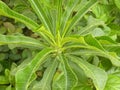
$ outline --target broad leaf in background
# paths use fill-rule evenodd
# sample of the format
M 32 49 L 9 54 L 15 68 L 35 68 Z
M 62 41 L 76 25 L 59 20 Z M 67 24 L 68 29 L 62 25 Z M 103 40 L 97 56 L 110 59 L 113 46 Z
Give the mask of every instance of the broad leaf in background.
M 89 16 L 87 19 L 87 25 L 79 30 L 77 34 L 82 35 L 86 35 L 92 33 L 92 31 L 95 31 L 93 30 L 99 26 L 104 26 L 105 24 L 103 21 L 92 17 L 93 16 Z M 97 33 L 100 34 L 100 33 L 101 32 Z M 102 32 L 104 33 L 103 30 Z
M 105 22 L 107 22 L 112 21 L 114 17 L 110 17 L 112 16 L 110 14 L 114 7 L 112 6 L 114 5 L 108 4 L 110 5 L 106 4 L 103 4 L 104 3 L 102 2 L 97 4 L 93 7 L 95 8 L 92 8 L 92 12 L 95 14 L 96 18 L 101 20 Z M 101 4 L 101 3 L 102 3 L 102 4 Z

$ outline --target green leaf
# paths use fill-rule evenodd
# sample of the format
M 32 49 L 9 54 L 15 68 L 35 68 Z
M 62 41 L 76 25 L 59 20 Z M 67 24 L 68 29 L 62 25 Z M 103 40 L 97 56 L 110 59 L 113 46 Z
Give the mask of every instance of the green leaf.
M 76 47 L 82 48 L 83 50 L 79 50 L 79 49 L 75 51 L 70 52 L 70 54 L 76 55 L 80 55 L 78 56 L 83 55 L 96 55 L 107 58 L 112 62 L 112 64 L 118 67 L 120 67 L 120 57 L 114 52 L 105 52 L 101 50 L 97 49 L 94 47 L 80 46 L 74 45 L 76 46 L 72 46 L 75 48 Z M 84 50 L 84 49 L 85 49 L 86 50 Z M 68 53 L 69 53 L 69 52 L 68 51 Z
M 84 27 L 79 30 L 77 34 L 82 35 L 90 34 L 92 30 L 93 31 L 96 27 L 101 25 L 102 27 L 104 24 L 105 23 L 101 20 L 94 18 L 91 16 L 89 16 L 87 20 L 87 26 Z M 97 34 L 99 34 L 98 32 Z
M 55 89 L 55 90 L 60 89 L 61 90 L 62 89 L 62 90 L 72 90 L 77 85 L 77 82 L 78 82 L 78 78 L 76 77 L 76 75 L 74 72 L 71 68 L 68 62 L 67 58 L 65 58 L 64 56 L 60 56 L 60 60 L 62 60 L 63 72 L 65 73 L 61 77 L 58 77 L 58 80 L 55 82 L 55 86 L 54 87 L 53 90 Z M 61 89 L 60 88 L 61 88 Z
M 97 4 L 92 8 L 92 12 L 94 13 L 95 17 L 105 22 L 108 22 L 109 20 L 109 22 L 113 20 L 115 18 L 111 15 L 110 14 L 111 12 L 115 6 L 112 4 L 110 4 L 110 1 L 108 2 L 109 4 L 104 4 L 102 3 L 106 0 L 102 0 L 104 1 L 100 1 L 102 2 Z M 112 1 L 113 0 L 111 0 L 111 1 Z
M 0 63 L 0 71 L 1 73 L 4 69 L 3 65 Z
M 96 37 L 96 39 L 100 41 L 101 39 L 101 42 L 99 43 L 104 44 L 104 41 L 106 41 L 106 44 L 113 44 L 117 44 L 115 41 L 108 36 L 99 36 L 101 37 Z M 107 42 L 108 42 L 109 43 L 107 43 Z
M 56 3 L 57 7 L 57 17 L 56 30 L 58 31 L 60 27 L 62 16 L 63 11 L 62 10 L 62 6 L 63 0 L 56 0 L 57 4 Z
M 28 0 L 30 3 L 32 7 L 41 21 L 45 26 L 47 29 L 47 30 L 51 31 L 52 29 L 52 24 L 49 17 L 47 16 L 51 14 L 45 11 L 47 10 L 43 9 L 46 8 L 47 7 L 42 6 L 43 1 L 37 0 Z M 48 9 L 47 9 L 48 11 L 50 10 Z M 43 7 L 44 7 L 44 8 L 43 8 Z
M 115 3 L 118 8 L 120 9 L 120 0 L 114 0 Z
M 6 90 L 7 86 L 3 85 L 4 86 L 0 86 L 0 89 L 2 90 Z
M 0 15 L 6 16 L 7 17 L 12 18 L 23 23 L 34 31 L 39 25 L 29 18 L 12 10 L 4 3 L 1 1 L 0 2 Z
M 73 90 L 92 90 L 94 89 L 90 86 L 84 83 L 83 85 L 80 85 L 74 88 Z
M 120 90 L 120 77 L 119 77 L 115 75 L 109 75 L 106 85 L 104 90 Z
M 111 67 L 112 69 L 112 64 L 108 59 L 100 57 L 100 61 L 101 60 L 99 64 L 99 66 L 105 70 L 106 71 L 108 71 Z
M 73 42 L 74 43 L 79 43 L 79 45 L 86 45 L 86 43 L 84 39 L 84 37 L 79 36 L 77 37 L 72 36 L 68 37 L 65 37 L 62 41 L 62 45 L 66 44 L 67 43 Z
M 62 60 L 63 58 L 63 63 L 64 67 L 63 65 L 64 70 L 65 80 L 65 90 L 70 90 L 76 86 L 78 78 L 77 79 L 76 75 L 71 68 L 69 64 L 67 59 L 63 56 Z
M 106 86 L 107 77 L 107 73 L 105 73 L 105 71 L 93 65 L 92 65 L 85 61 L 77 57 L 69 56 L 67 57 L 70 57 L 73 62 L 77 64 L 80 68 L 82 68 L 87 76 L 92 79 L 94 84 L 96 88 L 96 90 L 104 90 L 105 84 Z
M 58 65 L 58 62 L 56 58 L 52 63 L 48 63 L 50 64 L 45 71 L 43 76 L 42 80 L 41 80 L 36 84 L 33 86 L 33 90 L 52 90 L 51 87 L 53 77 L 55 73 L 56 69 Z
M 14 33 L 15 31 L 15 27 L 12 23 L 8 22 L 4 22 L 3 24 L 6 29 L 7 29 L 8 33 Z
M 90 46 L 94 46 L 104 51 L 105 51 L 101 44 L 91 35 L 88 35 L 84 37 L 85 40 L 87 44 L 92 45 Z
M 98 0 L 89 0 L 86 4 L 82 6 L 72 19 L 69 24 L 69 25 L 65 30 L 63 34 L 64 37 L 65 35 L 65 34 L 69 32 L 70 30 L 71 32 L 71 30 L 80 19 L 87 13 L 90 8 L 98 2 Z
M 101 36 L 105 35 L 104 31 L 100 28 L 95 28 L 91 33 L 92 35 L 96 37 L 97 36 Z
M 37 22 L 37 18 L 38 19 L 35 13 L 30 10 L 26 9 L 28 10 L 24 10 L 24 12 L 22 14 L 28 17 L 34 21 Z
M 32 38 L 20 35 L 19 36 L 15 35 L 1 35 L 0 33 L 0 45 L 2 45 L 11 44 L 15 46 L 15 45 L 20 47 L 24 45 L 26 45 L 26 47 L 30 46 L 31 47 L 38 48 L 38 49 L 42 47 L 44 45 L 42 45 L 40 41 L 39 43 L 39 41 Z
M 69 61 L 70 66 L 71 68 L 75 73 L 78 79 L 78 85 L 79 83 L 83 83 L 87 82 L 87 77 L 82 69 L 83 68 L 80 68 L 77 64 L 72 62 L 73 61 Z
M 46 30 L 44 26 L 41 26 L 41 27 L 36 30 L 46 39 L 44 40 L 48 41 L 50 43 L 55 43 L 54 38 L 50 31 Z
M 62 41 L 64 41 L 64 43 L 68 41 L 69 39 L 69 43 L 71 40 L 72 43 L 68 46 L 64 47 L 65 51 L 67 49 L 71 49 L 75 48 L 79 50 L 77 51 L 78 50 L 75 51 L 76 55 L 77 55 L 81 54 L 80 55 L 84 54 L 88 55 L 87 54 L 91 55 L 92 54 L 104 57 L 109 59 L 112 63 L 114 65 L 118 67 L 120 67 L 120 57 L 114 52 L 110 52 L 104 49 L 103 47 L 99 42 L 99 41 L 90 35 L 86 35 L 88 36 L 82 37 L 80 35 L 80 39 L 79 37 L 75 37 L 78 38 L 76 40 L 74 36 L 73 38 L 72 36 L 70 40 L 70 38 L 65 38 L 67 39 Z M 79 52 L 80 49 L 83 49 L 83 51 Z M 68 53 L 72 53 L 74 50 L 72 52 L 68 52 Z
M 70 62 L 69 62 L 72 69 L 75 73 L 78 79 L 78 83 L 75 88 L 72 89 L 75 90 L 93 90 L 91 86 L 88 81 L 89 81 L 87 76 L 86 76 L 84 72 L 76 63 Z
M 5 89 L 8 90 L 12 90 L 11 85 L 10 85 Z
M 57 75 L 53 82 L 52 89 L 55 90 L 64 90 L 65 88 L 65 78 L 64 73 L 57 73 Z
M 8 78 L 5 77 L 7 76 L 0 76 L 0 85 L 5 84 L 9 84 L 9 82 Z
M 4 60 L 6 58 L 6 54 L 4 53 L 0 53 L 0 61 Z M 0 69 L 0 71 L 1 71 L 1 70 Z
M 66 7 L 62 17 L 61 20 L 62 18 L 61 23 L 61 31 L 64 31 L 65 27 L 66 26 L 68 21 L 70 17 L 72 12 L 73 12 L 73 10 L 77 4 L 79 0 L 73 1 L 75 0 L 68 0 L 66 3 L 65 7 Z
M 21 67 L 19 68 L 18 69 L 15 75 L 16 86 L 16 90 L 27 90 L 28 87 L 31 81 L 31 79 L 36 70 L 38 69 L 40 65 L 44 62 L 47 55 L 53 51 L 49 48 L 45 48 L 47 49 L 44 49 L 37 54 L 27 65 L 22 68 Z M 23 76 L 25 77 L 20 77 Z

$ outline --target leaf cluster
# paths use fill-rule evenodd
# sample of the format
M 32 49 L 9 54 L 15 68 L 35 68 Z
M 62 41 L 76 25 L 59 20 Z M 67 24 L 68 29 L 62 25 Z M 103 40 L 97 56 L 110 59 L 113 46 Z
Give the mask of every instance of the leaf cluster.
M 119 39 L 120 35 L 119 30 L 120 26 L 119 24 L 120 18 L 119 20 L 120 9 L 119 5 L 120 1 L 118 0 L 25 0 L 10 0 L 10 2 L 6 2 L 0 1 L 0 13 L 1 17 L 0 30 L 0 73 L 1 71 L 0 78 L 0 88 L 8 90 L 119 90 L 120 76 L 120 55 L 119 51 L 120 47 L 120 41 Z M 4 64 L 8 61 L 7 65 Z

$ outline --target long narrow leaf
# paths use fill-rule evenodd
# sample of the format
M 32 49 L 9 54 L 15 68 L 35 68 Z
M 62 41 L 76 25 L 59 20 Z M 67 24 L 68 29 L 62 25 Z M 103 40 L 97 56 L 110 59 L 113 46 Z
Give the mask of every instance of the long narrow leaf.
M 28 63 L 25 67 L 18 69 L 18 70 L 15 76 L 16 86 L 16 90 L 27 90 L 28 87 L 30 83 L 28 82 L 32 79 L 31 78 L 35 72 L 39 67 L 39 65 L 41 65 L 44 61 L 45 57 L 50 53 L 53 51 L 49 48 L 45 48 L 47 49 L 44 49 L 37 54 L 32 60 L 32 61 Z M 23 76 L 25 77 L 22 77 Z
M 37 29 L 37 33 L 38 31 L 43 37 L 44 39 L 45 37 L 45 40 L 52 44 L 53 43 L 55 43 L 54 38 L 54 36 L 47 30 L 46 30 L 44 26 L 41 26 L 41 27 Z
M 43 47 L 42 43 L 35 39 L 28 37 L 20 35 L 19 36 L 11 35 L 1 35 L 0 33 L 0 45 L 13 44 L 18 46 L 19 47 L 23 46 L 26 47 L 24 46 L 28 47 L 28 46 L 40 49 L 41 48 Z
M 79 48 L 83 49 L 87 49 L 86 52 L 88 49 L 88 53 L 87 51 L 86 53 L 90 54 L 89 50 L 91 50 L 91 54 L 92 53 L 95 55 L 101 56 L 109 59 L 112 63 L 114 65 L 118 67 L 120 67 L 120 57 L 117 56 L 116 53 L 112 52 L 106 52 L 108 51 L 105 52 L 97 48 L 92 46 L 78 45 L 72 45 L 68 47 L 63 48 L 65 49 L 69 49 L 74 48 L 81 49 Z
M 63 13 L 62 10 L 62 6 L 63 0 L 56 0 L 57 2 L 57 18 L 56 29 L 56 33 L 60 28 L 61 21 L 62 13 Z
M 67 3 L 65 6 L 65 10 L 62 17 L 61 24 L 61 30 L 62 32 L 67 24 L 67 22 L 72 13 L 73 10 L 77 4 L 79 0 L 73 1 L 75 0 L 70 0 L 66 1 Z
M 79 50 L 80 49 L 86 49 L 86 51 L 84 52 L 90 54 L 93 53 L 95 55 L 101 56 L 109 59 L 112 63 L 114 65 L 118 67 L 120 67 L 120 59 L 119 55 L 118 57 L 116 53 L 112 52 L 110 52 L 104 49 L 102 45 L 97 41 L 99 40 L 97 40 L 93 37 L 90 35 L 89 35 L 85 37 L 68 37 L 64 39 L 66 40 L 63 40 L 63 44 L 70 42 L 73 42 L 69 44 L 71 45 L 70 46 L 66 46 L 65 45 L 64 50 L 69 49 L 75 48 Z M 89 52 L 91 49 L 91 53 Z M 86 52 L 87 51 L 88 49 L 88 52 Z M 80 53 L 79 51 L 78 53 Z
M 105 71 L 99 68 L 97 68 L 97 67 L 92 65 L 85 61 L 81 60 L 81 59 L 76 57 L 70 56 L 71 60 L 77 64 L 80 68 L 82 68 L 87 76 L 92 79 L 94 84 L 96 88 L 96 90 L 104 90 L 106 84 L 107 78 L 107 73 L 105 73 Z
M 56 58 L 52 63 L 50 63 L 49 67 L 47 69 L 44 73 L 42 80 L 36 84 L 33 88 L 33 90 L 51 90 L 51 86 L 53 77 L 55 73 L 56 69 L 58 65 L 58 62 Z
M 0 2 L 0 15 L 6 16 L 7 17 L 12 18 L 23 23 L 34 31 L 39 25 L 29 18 L 12 10 L 4 3 L 1 1 Z
M 91 1 L 87 1 L 89 2 L 85 4 L 87 5 L 85 5 L 81 8 L 80 9 L 72 19 L 69 25 L 65 30 L 63 34 L 63 38 L 66 34 L 67 33 L 68 33 L 80 19 L 85 15 L 90 8 L 98 2 L 98 0 L 89 0 Z
M 40 5 L 42 5 L 41 2 L 43 1 L 37 0 L 28 0 L 30 3 L 32 7 L 38 16 L 41 21 L 50 32 L 52 29 L 52 24 L 49 17 L 48 18 L 47 14 L 43 8 L 45 8 Z M 49 15 L 50 15 L 50 14 L 49 13 Z
M 63 56 L 60 56 L 60 60 L 61 58 L 63 65 L 64 75 L 65 79 L 64 77 L 64 82 L 61 83 L 65 84 L 63 86 L 65 87 L 62 87 L 62 89 L 67 90 L 71 90 L 77 85 L 77 81 L 78 79 L 76 75 L 71 68 L 69 64 L 67 59 Z

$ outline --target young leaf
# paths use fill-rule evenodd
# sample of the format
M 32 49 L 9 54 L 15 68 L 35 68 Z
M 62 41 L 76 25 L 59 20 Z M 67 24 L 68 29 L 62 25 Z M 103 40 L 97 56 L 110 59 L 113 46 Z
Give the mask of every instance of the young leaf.
M 55 43 L 54 38 L 50 31 L 46 30 L 44 26 L 39 27 L 41 28 L 36 29 L 43 37 L 44 39 L 45 37 L 45 41 L 46 40 L 50 43 Z

